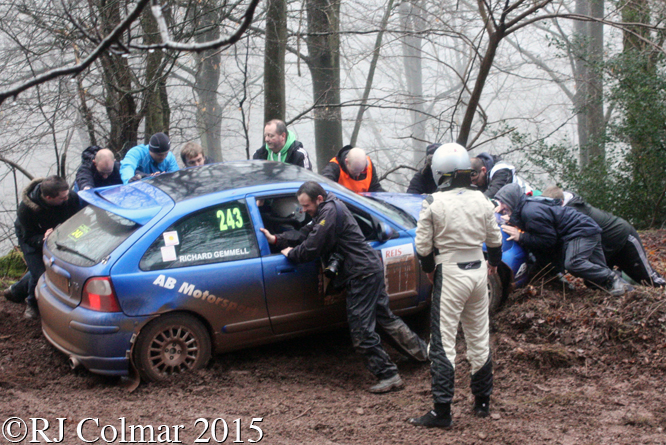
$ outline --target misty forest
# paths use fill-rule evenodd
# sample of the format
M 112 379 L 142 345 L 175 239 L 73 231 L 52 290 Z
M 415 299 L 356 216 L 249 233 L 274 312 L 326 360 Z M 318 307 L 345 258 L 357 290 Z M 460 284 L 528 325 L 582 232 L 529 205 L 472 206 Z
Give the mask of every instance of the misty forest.
M 200 0 L 194 1 L 122 0 L 0 0 L 0 176 L 3 192 L 0 240 L 5 248 L 15 243 L 13 224 L 20 193 L 32 178 L 58 174 L 72 182 L 83 151 L 89 144 L 110 148 L 120 160 L 127 150 L 159 131 L 169 134 L 176 156 L 186 141 L 200 142 L 207 156 L 223 162 L 250 158 L 263 142 L 263 123 L 274 118 L 283 119 L 303 144 L 319 171 L 346 144 L 362 147 L 374 161 L 384 189 L 403 193 L 416 170 L 422 168 L 428 143 L 459 142 L 474 154 L 486 151 L 503 157 L 537 188 L 555 185 L 578 192 L 590 203 L 625 218 L 641 229 L 663 227 L 666 222 L 666 3 L 662 0 L 347 0 Z

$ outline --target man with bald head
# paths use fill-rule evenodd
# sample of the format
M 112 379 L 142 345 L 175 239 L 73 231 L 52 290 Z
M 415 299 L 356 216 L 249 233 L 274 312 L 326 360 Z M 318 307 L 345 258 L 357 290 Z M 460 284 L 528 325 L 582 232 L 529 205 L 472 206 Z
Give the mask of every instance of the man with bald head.
M 95 146 L 90 146 L 83 151 L 82 156 L 82 163 L 77 172 L 75 182 L 78 190 L 82 190 L 119 184 L 122 184 L 120 173 L 120 163 L 116 160 L 112 151 Z
M 381 192 L 385 191 L 381 186 L 377 178 L 377 174 L 372 162 L 363 149 L 347 145 L 341 149 L 336 157 L 332 158 L 328 165 L 324 168 L 321 174 L 331 180 L 337 182 L 356 193 L 369 192 Z

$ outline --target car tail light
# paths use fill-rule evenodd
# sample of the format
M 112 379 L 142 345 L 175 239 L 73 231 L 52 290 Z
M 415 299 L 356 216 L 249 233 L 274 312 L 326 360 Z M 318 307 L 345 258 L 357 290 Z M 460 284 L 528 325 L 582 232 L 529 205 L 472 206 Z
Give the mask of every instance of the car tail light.
M 103 312 L 120 312 L 121 309 L 109 277 L 96 277 L 88 280 L 85 285 L 83 291 L 81 303 L 82 307 L 96 311 Z

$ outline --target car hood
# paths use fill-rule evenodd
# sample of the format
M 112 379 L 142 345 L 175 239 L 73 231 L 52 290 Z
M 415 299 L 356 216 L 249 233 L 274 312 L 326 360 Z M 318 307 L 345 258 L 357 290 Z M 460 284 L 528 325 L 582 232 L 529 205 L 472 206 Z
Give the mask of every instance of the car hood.
M 166 193 L 144 181 L 139 181 L 126 185 L 113 186 L 81 191 L 78 193 L 80 198 L 93 205 L 118 215 L 142 225 L 144 225 L 159 213 L 164 207 L 174 207 L 174 202 Z
M 371 193 L 362 193 L 362 195 L 377 199 L 385 202 L 401 209 L 408 213 L 418 222 L 420 210 L 422 206 L 422 202 L 426 196 L 421 195 L 402 193 L 376 192 Z

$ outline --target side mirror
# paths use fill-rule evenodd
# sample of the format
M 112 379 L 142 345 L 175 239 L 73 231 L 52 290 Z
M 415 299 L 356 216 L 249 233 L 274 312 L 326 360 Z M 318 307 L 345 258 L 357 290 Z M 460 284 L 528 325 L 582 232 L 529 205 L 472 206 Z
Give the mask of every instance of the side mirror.
M 378 240 L 381 242 L 385 242 L 391 239 L 399 238 L 399 234 L 393 230 L 393 228 L 383 222 L 379 222 L 376 226 L 377 230 Z

